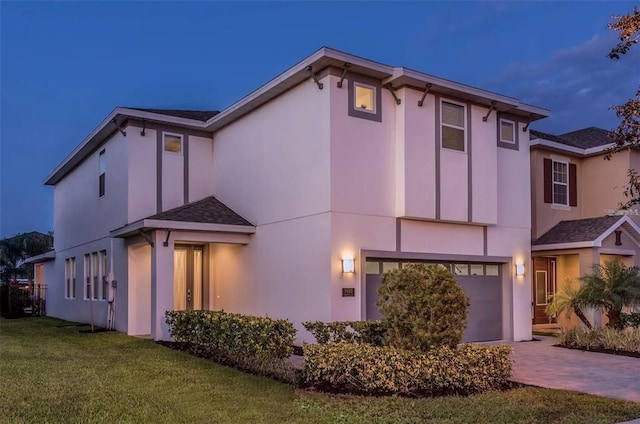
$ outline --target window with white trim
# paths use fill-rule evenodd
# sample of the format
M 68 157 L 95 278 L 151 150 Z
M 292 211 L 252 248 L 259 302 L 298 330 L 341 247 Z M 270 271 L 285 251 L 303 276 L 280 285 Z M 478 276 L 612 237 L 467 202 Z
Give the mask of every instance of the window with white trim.
M 460 151 L 465 152 L 466 121 L 466 106 L 461 104 L 454 103 L 447 101 L 441 100 L 441 147 L 448 149 Z
M 109 287 L 108 276 L 107 256 L 107 252 L 108 251 L 104 250 L 100 252 L 100 271 L 101 291 L 100 300 L 107 300 Z
M 559 205 L 568 205 L 569 196 L 568 191 L 569 190 L 568 183 L 568 162 L 553 161 L 552 171 L 553 191 L 553 203 Z
M 104 196 L 106 191 L 106 165 L 105 150 L 102 150 L 99 154 L 99 197 Z
M 169 153 L 182 154 L 182 145 L 183 139 L 182 135 L 172 134 L 165 133 L 163 137 L 164 137 L 163 142 L 163 149 L 165 153 Z
M 76 261 L 75 257 L 65 259 L 65 299 L 75 299 L 76 295 L 75 287 L 76 281 Z
M 374 114 L 376 113 L 376 87 L 357 82 L 354 82 L 354 100 L 353 104 L 355 110 L 367 112 Z
M 500 141 L 502 142 L 515 144 L 516 141 L 515 136 L 515 122 L 503 119 L 500 119 Z
M 91 290 L 92 286 L 91 281 L 92 281 L 91 276 L 91 254 L 84 254 L 84 278 L 85 282 L 84 297 L 85 300 L 91 300 Z

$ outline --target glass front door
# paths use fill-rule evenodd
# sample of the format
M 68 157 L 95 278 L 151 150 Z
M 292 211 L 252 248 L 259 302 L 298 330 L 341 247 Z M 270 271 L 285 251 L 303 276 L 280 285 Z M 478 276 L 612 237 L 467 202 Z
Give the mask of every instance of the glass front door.
M 174 310 L 198 310 L 205 309 L 203 282 L 203 246 L 176 246 L 174 252 Z

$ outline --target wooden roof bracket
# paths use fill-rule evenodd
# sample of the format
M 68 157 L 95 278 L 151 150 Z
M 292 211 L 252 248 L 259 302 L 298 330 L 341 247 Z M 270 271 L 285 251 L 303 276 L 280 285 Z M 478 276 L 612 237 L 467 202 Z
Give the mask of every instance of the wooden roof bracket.
M 427 83 L 425 89 L 424 93 L 423 93 L 422 97 L 418 102 L 418 106 L 421 107 L 423 106 L 424 102 L 424 101 L 430 90 L 432 86 L 432 84 L 431 83 Z
M 164 243 L 163 241 L 163 246 L 168 247 L 169 243 L 168 243 L 170 235 L 171 235 L 171 229 L 167 229 L 166 232 L 166 237 Z
M 323 88 L 323 83 L 321 83 L 318 79 L 316 74 L 314 73 L 311 65 L 308 65 L 306 69 L 310 74 L 313 79 L 314 82 L 318 87 L 321 91 Z
M 495 101 L 491 101 L 491 106 L 486 115 L 482 118 L 485 123 L 488 119 L 490 115 L 493 110 L 496 110 L 496 106 L 497 102 Z
M 392 85 L 392 83 L 388 83 L 383 86 L 388 89 L 392 95 L 395 100 L 396 104 L 399 105 L 401 104 L 401 100 L 402 99 L 398 98 Z
M 345 62 L 343 66 L 343 70 L 340 81 L 337 82 L 337 86 L 338 88 L 342 88 L 343 82 L 344 80 L 348 69 L 351 65 L 350 63 L 346 62 Z

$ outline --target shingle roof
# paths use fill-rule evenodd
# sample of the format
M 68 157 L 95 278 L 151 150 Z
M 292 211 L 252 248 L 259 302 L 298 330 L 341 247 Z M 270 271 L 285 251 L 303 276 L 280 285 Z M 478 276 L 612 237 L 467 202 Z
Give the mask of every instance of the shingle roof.
M 530 134 L 531 139 L 540 138 L 578 148 L 585 149 L 606 145 L 614 142 L 608 137 L 609 131 L 595 127 L 589 127 L 559 135 L 554 135 L 531 129 Z
M 561 138 L 578 145 L 580 147 L 585 148 L 589 148 L 601 146 L 609 144 L 613 142 L 609 135 L 609 131 L 595 127 L 586 128 L 566 133 L 560 135 Z
M 200 121 L 205 122 L 211 118 L 219 113 L 219 111 L 206 111 L 184 110 L 162 109 L 140 108 L 127 108 L 130 109 L 148 112 L 176 117 L 196 120 Z
M 216 224 L 233 225 L 254 226 L 251 223 L 225 205 L 213 196 L 212 196 L 169 210 L 168 210 L 146 218 L 150 220 L 160 220 Z
M 548 231 L 532 243 L 532 245 L 541 245 L 578 242 L 593 241 L 603 234 L 609 228 L 621 219 L 621 216 L 606 216 L 602 217 L 566 221 L 562 221 Z

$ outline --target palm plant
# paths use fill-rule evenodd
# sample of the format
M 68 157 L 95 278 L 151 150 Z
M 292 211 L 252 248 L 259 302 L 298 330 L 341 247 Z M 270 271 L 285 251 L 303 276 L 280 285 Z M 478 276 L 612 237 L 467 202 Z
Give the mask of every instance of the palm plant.
M 636 267 L 627 267 L 617 258 L 601 265 L 597 264 L 593 266 L 592 271 L 579 278 L 582 284 L 578 289 L 565 288 L 561 293 L 555 295 L 547 310 L 551 313 L 574 312 L 588 328 L 592 327 L 582 312 L 586 307 L 600 310 L 607 315 L 608 320 L 607 327 L 616 328 L 623 308 L 640 304 L 640 269 Z

